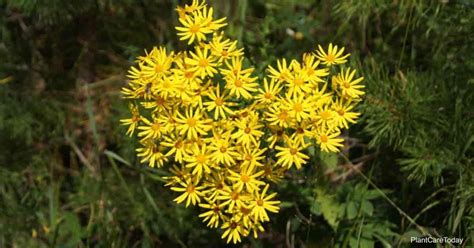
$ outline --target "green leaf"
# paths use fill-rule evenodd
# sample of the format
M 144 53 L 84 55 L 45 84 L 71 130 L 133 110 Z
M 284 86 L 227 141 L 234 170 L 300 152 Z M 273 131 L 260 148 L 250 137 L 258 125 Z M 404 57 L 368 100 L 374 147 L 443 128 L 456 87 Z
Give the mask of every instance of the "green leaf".
M 374 215 L 373 214 L 373 210 L 374 210 L 373 204 L 369 201 L 364 201 L 366 200 L 362 201 L 361 207 L 363 212 L 370 216 Z
M 338 157 L 336 153 L 331 153 L 321 152 L 320 154 L 320 158 L 324 165 L 329 168 L 335 168 L 337 165 L 338 161 Z
M 349 220 L 354 219 L 357 215 L 357 208 L 355 202 L 349 202 L 347 205 L 346 211 L 347 217 Z

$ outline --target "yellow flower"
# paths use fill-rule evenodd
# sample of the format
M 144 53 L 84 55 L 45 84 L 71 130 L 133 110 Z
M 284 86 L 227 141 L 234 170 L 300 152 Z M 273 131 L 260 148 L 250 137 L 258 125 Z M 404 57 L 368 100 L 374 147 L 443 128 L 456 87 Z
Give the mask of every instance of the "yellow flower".
M 277 163 L 283 167 L 287 167 L 288 169 L 295 165 L 297 169 L 300 169 L 302 165 L 306 163 L 306 160 L 310 159 L 309 158 L 309 157 L 300 151 L 304 149 L 300 144 L 289 139 L 288 141 L 287 139 L 286 147 L 276 146 L 276 150 L 281 151 L 276 154 L 277 159 L 278 157 Z
M 227 242 L 228 244 L 231 240 L 235 244 L 242 241 L 240 235 L 244 235 L 244 228 L 242 227 L 242 223 L 240 223 L 233 219 L 231 219 L 227 221 L 222 225 L 221 229 L 225 230 L 221 237 L 223 239 L 227 238 Z
M 145 64 L 141 67 L 142 71 L 141 75 L 144 79 L 149 80 L 153 80 L 162 78 L 168 72 L 172 65 L 173 61 L 174 54 L 172 51 L 168 56 L 166 48 L 162 47 L 158 48 L 154 47 L 151 52 L 149 56 L 144 59 Z
M 241 206 L 245 206 L 245 202 L 249 200 L 250 198 L 241 191 L 235 188 L 230 186 L 226 186 L 222 191 L 220 195 L 216 198 L 219 200 L 224 200 L 223 204 L 227 206 L 228 205 L 228 210 L 233 210 L 234 208 L 235 207 L 240 208 Z
M 201 147 L 197 146 L 194 146 L 191 150 L 190 154 L 184 158 L 184 160 L 189 163 L 185 166 L 188 168 L 194 168 L 192 172 L 192 174 L 197 176 L 199 177 L 201 176 L 203 172 L 207 174 L 211 173 L 211 166 L 213 166 L 213 163 L 211 159 L 211 155 L 210 152 L 207 147 L 205 143 Z
M 339 152 L 339 147 L 343 147 L 343 144 L 340 144 L 345 140 L 341 138 L 337 138 L 340 134 L 340 132 L 336 130 L 336 131 L 332 133 L 329 129 L 325 129 L 320 131 L 320 132 L 316 134 L 316 140 L 318 144 L 319 144 L 322 151 L 329 152 Z
M 236 104 L 234 103 L 227 102 L 225 101 L 229 99 L 229 97 L 225 95 L 225 92 L 221 94 L 220 89 L 220 85 L 217 85 L 215 93 L 214 91 L 210 91 L 208 95 L 208 97 L 213 101 L 206 102 L 205 101 L 204 106 L 206 106 L 206 111 L 210 111 L 214 110 L 214 120 L 218 120 L 220 116 L 222 119 L 226 119 L 227 115 L 233 115 L 234 111 L 228 107 L 232 106 L 236 106 Z
M 244 146 L 242 150 L 241 151 L 241 159 L 242 161 L 240 166 L 243 167 L 249 168 L 253 168 L 256 166 L 262 166 L 261 162 L 259 161 L 265 158 L 264 153 L 267 149 L 266 148 L 262 149 L 260 147 L 260 141 L 256 146 L 252 147 Z
M 174 155 L 175 161 L 182 163 L 184 158 L 184 157 L 188 155 L 186 151 L 187 150 L 184 142 L 182 138 L 178 137 L 174 137 L 176 136 L 174 135 L 170 137 L 164 137 L 164 141 L 161 142 L 161 145 L 171 148 L 166 154 L 167 157 Z
M 364 88 L 366 86 L 358 84 L 365 78 L 361 77 L 354 80 L 353 79 L 355 75 L 356 71 L 354 69 L 351 73 L 351 69 L 349 67 L 345 72 L 343 68 L 341 71 L 338 75 L 332 78 L 333 82 L 334 82 L 341 87 L 340 88 L 344 97 L 359 98 L 362 94 L 363 96 L 364 92 L 359 90 Z
M 185 7 L 177 6 L 176 11 L 178 12 L 180 20 L 186 17 L 186 15 L 195 11 L 199 11 L 200 10 L 206 6 L 206 2 L 204 1 L 200 2 L 199 0 L 193 0 L 192 4 L 191 5 L 185 4 Z
M 209 148 L 212 152 L 211 158 L 217 163 L 223 164 L 230 167 L 230 166 L 235 164 L 235 159 L 238 155 L 238 154 L 235 150 L 235 146 L 229 142 L 230 136 L 227 137 L 219 140 L 211 144 Z
M 282 88 L 280 84 L 273 78 L 270 81 L 270 85 L 268 82 L 267 78 L 264 78 L 263 90 L 262 88 L 258 89 L 259 93 L 256 97 L 257 102 L 259 102 L 265 104 L 269 104 L 273 102 L 278 96 Z
M 282 127 L 286 128 L 292 124 L 293 118 L 290 114 L 290 111 L 283 105 L 279 103 L 275 104 L 273 104 L 268 110 L 268 112 L 266 112 L 266 120 L 270 125 Z
M 229 39 L 224 39 L 224 38 L 223 34 L 217 35 L 215 34 L 210 44 L 209 44 L 211 49 L 212 55 L 213 55 L 219 58 L 219 61 L 225 60 L 229 59 L 233 57 L 238 57 L 243 56 L 243 49 L 238 49 L 237 46 L 237 41 L 233 41 L 233 42 Z
M 330 43 L 328 49 L 327 54 L 324 50 L 319 44 L 318 46 L 319 50 L 316 51 L 317 55 L 316 57 L 322 61 L 322 63 L 328 66 L 339 64 L 343 64 L 347 62 L 347 57 L 349 57 L 351 53 L 344 55 L 342 55 L 344 51 L 345 47 L 341 48 L 338 52 L 338 48 L 337 45 L 333 47 L 332 43 Z
M 320 78 L 325 76 L 329 75 L 328 69 L 326 68 L 322 69 L 318 69 L 320 62 L 314 55 L 309 53 L 305 53 L 303 56 L 304 68 L 306 74 L 309 82 L 316 85 L 320 82 L 324 82 L 324 80 Z
M 355 120 L 359 117 L 360 113 L 355 112 L 351 112 L 351 111 L 354 107 L 355 106 L 350 103 L 352 102 L 347 102 L 345 103 L 341 100 L 333 102 L 332 107 L 332 108 L 337 114 L 334 115 L 334 121 L 336 125 L 337 126 L 341 128 L 349 128 L 348 123 L 348 122 L 353 123 L 357 122 Z
M 257 191 L 256 191 L 249 207 L 252 209 L 252 214 L 256 220 L 259 220 L 263 222 L 265 221 L 269 221 L 269 217 L 268 216 L 267 211 L 274 213 L 276 213 L 279 211 L 279 207 L 280 201 L 271 200 L 276 196 L 276 193 L 268 194 L 270 195 L 266 196 L 267 191 L 269 187 L 268 183 L 263 190 L 261 194 Z
M 235 96 L 238 98 L 242 97 L 246 99 L 251 99 L 253 96 L 249 93 L 257 91 L 257 88 L 258 84 L 254 82 L 257 80 L 257 77 L 253 77 L 252 78 L 250 74 L 247 74 L 243 75 L 230 75 L 224 79 L 226 82 L 225 87 L 230 90 L 230 95 Z
M 186 134 L 188 139 L 196 139 L 200 135 L 206 135 L 210 128 L 207 124 L 207 121 L 203 119 L 199 109 L 193 110 L 192 108 L 188 108 L 184 117 L 180 112 L 177 112 L 177 121 L 179 125 L 177 128 L 180 131 L 179 134 L 182 135 Z
M 304 120 L 308 120 L 310 117 L 310 112 L 312 109 L 312 107 L 307 98 L 305 99 L 304 95 L 300 95 L 292 98 L 291 99 L 288 95 L 284 100 L 285 108 L 289 110 L 289 114 L 299 122 Z
M 290 75 L 290 70 L 287 65 L 286 59 L 282 59 L 281 61 L 279 60 L 277 60 L 277 69 L 273 68 L 270 64 L 268 67 L 268 69 L 267 69 L 270 74 L 269 78 L 273 78 L 281 82 L 283 81 L 287 81 L 289 79 Z
M 241 192 L 244 188 L 248 192 L 252 192 L 257 189 L 260 185 L 264 185 L 265 183 L 257 179 L 259 177 L 265 172 L 263 171 L 258 171 L 258 172 L 253 169 L 256 167 L 249 166 L 247 167 L 241 168 L 240 174 L 232 170 L 229 170 L 230 175 L 228 179 L 233 182 L 233 185 L 237 191 Z
M 146 144 L 145 147 L 144 147 L 136 149 L 138 158 L 139 157 L 143 157 L 140 161 L 140 163 L 148 162 L 149 167 L 162 167 L 167 160 L 168 160 L 166 156 L 161 151 L 161 147 L 150 141 L 144 142 Z
M 237 130 L 236 132 L 232 134 L 232 138 L 235 139 L 237 143 L 242 144 L 245 146 L 248 145 L 253 144 L 257 145 L 258 141 L 257 140 L 264 134 L 262 131 L 258 130 L 264 126 L 257 121 L 259 120 L 255 118 L 251 118 L 248 120 L 243 119 L 245 120 L 236 121 L 235 126 L 236 124 Z
M 221 203 L 220 205 L 218 201 L 215 202 L 211 204 L 202 203 L 198 205 L 203 209 L 207 209 L 209 210 L 201 214 L 199 214 L 199 217 L 203 218 L 203 222 L 204 222 L 208 221 L 207 226 L 213 228 L 217 228 L 219 225 L 219 221 L 222 217 L 223 216 L 224 204 Z
M 157 118 L 153 120 L 155 121 L 151 122 L 145 118 L 142 118 L 142 121 L 147 125 L 143 126 L 139 126 L 138 129 L 143 131 L 138 132 L 138 137 L 142 138 L 142 140 L 153 139 L 155 139 L 161 137 L 162 133 L 162 126 L 159 122 Z
M 209 51 L 209 48 L 207 46 L 202 49 L 200 47 L 196 47 L 196 53 L 192 52 L 190 52 L 191 54 L 191 58 L 186 58 L 186 63 L 190 65 L 194 68 L 196 75 L 198 75 L 202 78 L 206 77 L 207 76 L 213 77 L 216 72 L 217 74 L 217 70 L 214 68 L 218 65 L 217 64 L 216 62 L 217 58 L 211 55 Z
M 141 120 L 141 117 L 139 113 L 138 107 L 133 104 L 129 104 L 129 108 L 131 113 L 132 113 L 132 117 L 128 119 L 121 119 L 120 122 L 122 122 L 122 125 L 128 125 L 129 127 L 126 133 L 127 135 L 132 136 L 136 128 Z
M 209 34 L 213 32 L 211 28 L 207 26 L 209 21 L 197 12 L 195 12 L 191 15 L 187 15 L 183 18 L 180 18 L 179 21 L 182 25 L 174 28 L 179 31 L 176 35 L 180 36 L 180 40 L 188 40 L 188 45 L 192 44 L 196 40 L 199 42 L 206 39 L 206 34 Z
M 190 178 L 189 178 L 185 181 L 180 181 L 179 184 L 182 187 L 171 187 L 171 190 L 178 192 L 183 192 L 181 195 L 173 200 L 179 204 L 186 200 L 186 207 L 188 207 L 190 203 L 193 205 L 195 205 L 201 201 L 200 197 L 204 197 L 204 193 L 202 191 L 204 188 L 204 186 L 198 186 L 198 180 Z

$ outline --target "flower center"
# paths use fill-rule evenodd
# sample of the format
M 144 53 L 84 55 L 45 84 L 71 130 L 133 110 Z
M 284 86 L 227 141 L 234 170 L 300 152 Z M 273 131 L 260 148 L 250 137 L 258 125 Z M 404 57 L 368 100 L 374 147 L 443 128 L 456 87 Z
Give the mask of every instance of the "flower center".
M 219 97 L 215 99 L 215 104 L 218 106 L 222 106 L 224 102 L 222 98 L 220 97 Z
M 190 127 L 192 127 L 196 126 L 197 122 L 195 118 L 189 118 L 187 121 L 187 125 Z
M 243 82 L 239 79 L 237 79 L 234 84 L 235 84 L 236 87 L 242 87 L 243 86 Z
M 151 129 L 156 132 L 160 130 L 160 124 L 159 123 L 155 123 L 151 125 Z
M 176 141 L 174 145 L 174 147 L 178 149 L 182 147 L 183 146 L 182 141 Z
M 308 68 L 307 71 L 307 75 L 311 76 L 312 75 L 313 75 L 315 71 L 314 70 L 313 68 Z
M 251 133 L 251 128 L 247 127 L 244 129 L 245 134 L 246 133 L 247 134 Z
M 268 99 L 272 99 L 273 95 L 269 92 L 266 92 L 264 95 L 265 98 Z
M 241 179 L 242 182 L 247 183 L 250 181 L 250 177 L 248 175 L 242 174 L 240 179 Z
M 226 153 L 227 149 L 225 146 L 221 146 L 220 148 L 220 152 L 222 153 Z
M 233 222 L 232 222 L 229 227 L 232 229 L 238 228 L 237 227 L 237 223 Z
M 232 192 L 231 197 L 232 201 L 233 199 L 234 201 L 239 199 L 239 193 L 235 192 Z
M 294 80 L 294 84 L 297 86 L 299 86 L 303 85 L 304 81 L 302 78 L 297 78 Z
M 282 111 L 278 114 L 278 118 L 283 121 L 286 121 L 288 119 L 288 115 L 287 111 Z
M 220 210 L 219 206 L 215 206 L 213 209 L 214 212 L 216 213 L 220 212 Z
M 248 161 L 250 161 L 254 158 L 249 154 L 245 155 L 245 158 L 244 159 Z
M 258 199 L 256 202 L 258 206 L 263 206 L 263 202 L 264 203 L 262 199 Z
M 298 152 L 298 150 L 294 148 L 290 148 L 290 154 L 292 155 L 296 155 Z
M 155 71 L 156 73 L 160 73 L 164 71 L 164 67 L 160 64 L 156 64 L 155 67 Z
M 322 143 L 324 143 L 328 142 L 329 138 L 328 140 L 328 136 L 323 134 L 323 135 L 320 136 L 320 139 Z
M 344 116 L 345 112 L 345 111 L 341 109 L 341 110 L 338 111 L 338 113 L 340 116 Z
M 194 192 L 195 191 L 195 187 L 192 185 L 188 185 L 186 189 L 186 192 L 190 194 Z
M 200 31 L 200 26 L 199 24 L 195 24 L 190 27 L 190 32 L 192 33 L 196 33 Z
M 202 164 L 206 162 L 206 160 L 207 160 L 205 155 L 201 154 L 200 154 L 196 156 L 196 160 L 197 162 Z
M 303 107 L 301 103 L 295 103 L 293 107 L 294 111 L 297 112 L 301 112 L 303 109 Z
M 322 111 L 320 115 L 323 120 L 327 120 L 331 117 L 331 113 L 328 111 Z
M 348 82 L 344 82 L 343 86 L 348 89 L 349 88 L 351 87 L 350 83 Z
M 229 53 L 228 52 L 228 51 L 224 49 L 221 53 L 221 54 L 223 57 L 227 57 Z
M 186 78 L 191 79 L 193 78 L 194 74 L 194 72 L 192 71 L 186 71 L 188 72 L 184 72 L 186 73 L 184 74 Z
M 333 54 L 329 54 L 326 56 L 326 60 L 329 62 L 332 62 L 332 64 L 335 60 L 335 56 Z
M 209 64 L 207 60 L 203 58 L 204 59 L 200 59 L 198 65 L 201 67 L 207 67 Z

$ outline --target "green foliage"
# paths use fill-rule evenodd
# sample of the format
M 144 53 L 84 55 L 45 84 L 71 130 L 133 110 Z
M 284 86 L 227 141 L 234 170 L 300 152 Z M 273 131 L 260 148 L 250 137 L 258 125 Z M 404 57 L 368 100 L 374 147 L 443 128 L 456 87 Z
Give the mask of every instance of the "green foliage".
M 359 68 L 358 74 L 365 77 L 366 97 L 359 110 L 363 115 L 362 120 L 345 135 L 347 147 L 339 156 L 320 153 L 310 146 L 311 162 L 300 171 L 291 172 L 278 190 L 283 203 L 281 212 L 265 227 L 267 233 L 257 240 L 251 239 L 244 242 L 251 247 L 299 246 L 318 247 L 410 247 L 410 237 L 433 235 L 465 238 L 465 247 L 473 246 L 474 218 L 473 126 L 474 68 L 474 13 L 472 4 L 464 0 L 436 1 L 351 1 L 240 0 L 236 1 L 210 1 L 219 16 L 228 16 L 230 36 L 241 41 L 254 66 L 261 72 L 278 57 L 295 58 L 321 44 L 333 43 L 344 46 L 353 54 L 351 63 Z M 194 211 L 176 205 L 171 200 L 176 196 L 163 189 L 163 171 L 140 165 L 134 155 L 135 140 L 124 136 L 125 128 L 117 125 L 127 111 L 127 106 L 120 98 L 119 90 L 124 84 L 124 75 L 133 58 L 142 53 L 140 48 L 161 44 L 178 49 L 183 46 L 174 38 L 175 14 L 172 10 L 179 1 L 156 1 L 108 0 L 76 1 L 0 0 L 0 247 L 215 247 L 224 246 L 217 233 L 204 227 Z

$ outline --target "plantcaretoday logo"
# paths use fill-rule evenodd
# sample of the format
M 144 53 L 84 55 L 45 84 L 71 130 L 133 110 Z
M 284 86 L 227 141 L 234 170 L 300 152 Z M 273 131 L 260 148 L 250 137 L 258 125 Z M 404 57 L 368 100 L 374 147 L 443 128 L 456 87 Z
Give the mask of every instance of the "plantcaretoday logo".
M 424 244 L 430 244 L 428 243 L 435 244 L 456 244 L 461 245 L 464 239 L 463 238 L 447 237 L 443 237 L 437 238 L 430 236 L 428 237 L 411 237 L 410 241 L 411 243 Z

